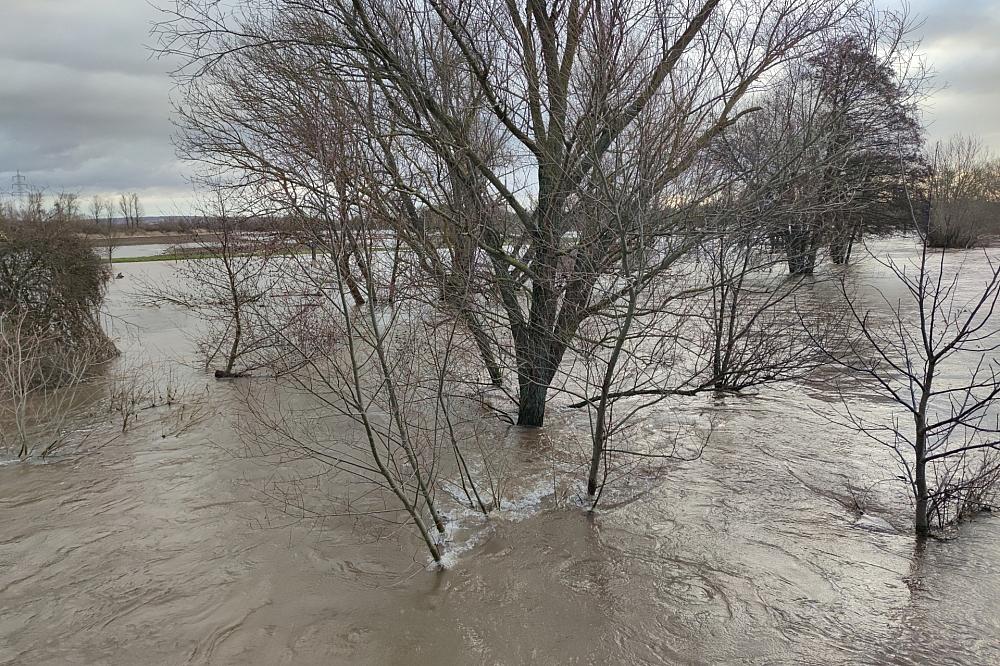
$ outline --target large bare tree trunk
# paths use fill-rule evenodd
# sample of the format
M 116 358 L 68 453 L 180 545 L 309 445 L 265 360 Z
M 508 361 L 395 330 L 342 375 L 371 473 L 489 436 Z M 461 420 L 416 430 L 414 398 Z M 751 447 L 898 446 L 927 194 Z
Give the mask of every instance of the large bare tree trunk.
M 564 345 L 550 342 L 546 345 L 543 339 L 531 337 L 520 344 L 529 348 L 518 352 L 519 361 L 518 366 L 519 387 L 518 398 L 518 426 L 541 427 L 544 423 L 548 390 L 566 350 Z
M 814 271 L 816 262 L 817 250 L 815 238 L 815 232 L 809 222 L 790 223 L 786 236 L 786 248 L 789 273 L 794 276 L 811 275 Z
M 915 510 L 915 531 L 918 537 L 925 537 L 929 532 L 928 501 L 928 488 L 926 475 L 927 459 L 927 441 L 925 431 L 926 421 L 925 417 L 927 400 L 926 399 L 926 390 L 918 408 L 918 412 L 915 416 L 916 424 L 916 434 L 914 450 L 914 488 Z
M 728 174 L 685 180 L 719 140 L 746 116 L 762 111 L 753 100 L 760 81 L 790 75 L 785 66 L 810 54 L 824 32 L 852 19 L 838 0 L 816 0 L 787 7 L 764 0 L 751 0 L 737 18 L 720 0 L 623 5 L 545 1 L 522 3 L 385 3 L 368 0 L 238 0 L 231 13 L 210 0 L 188 0 L 163 30 L 167 52 L 177 51 L 193 66 L 201 61 L 228 64 L 203 68 L 188 90 L 181 120 L 184 154 L 273 179 L 277 163 L 281 183 L 326 199 L 325 177 L 316 178 L 316 165 L 330 161 L 327 135 L 351 137 L 336 149 L 356 150 L 361 170 L 337 185 L 352 191 L 351 202 L 401 231 L 432 279 L 444 277 L 436 249 L 456 250 L 468 242 L 475 262 L 487 255 L 501 265 L 492 276 L 469 275 L 475 294 L 502 292 L 503 313 L 515 341 L 522 425 L 543 424 L 547 389 L 579 325 L 615 300 L 591 308 L 587 296 L 601 277 L 617 273 L 621 257 L 607 247 L 616 234 L 607 225 L 619 212 L 653 204 L 654 215 L 628 218 L 625 233 L 635 241 L 639 228 L 649 224 L 647 239 L 667 239 L 689 231 L 699 197 L 708 197 Z M 498 380 L 491 338 L 472 331 L 494 383 Z M 407 232 L 417 216 L 436 225 L 433 238 Z M 559 262 L 575 253 L 590 258 L 564 270 Z M 647 267 L 650 280 L 670 264 Z M 673 206 L 680 192 L 691 205 Z M 195 85 L 198 78 L 212 78 L 213 86 Z M 803 263 L 810 271 L 816 247 Z
M 557 323 L 558 294 L 553 288 L 556 272 L 554 251 L 550 245 L 540 246 L 536 258 L 536 279 L 532 282 L 531 305 L 527 327 L 516 327 L 514 334 L 518 365 L 519 383 L 518 426 L 541 427 L 544 423 L 548 388 L 562 359 L 566 345 L 558 339 Z
M 544 425 L 546 402 L 548 385 L 540 379 L 532 379 L 528 377 L 521 376 L 519 388 L 518 415 L 517 425 L 529 427 L 540 427 Z

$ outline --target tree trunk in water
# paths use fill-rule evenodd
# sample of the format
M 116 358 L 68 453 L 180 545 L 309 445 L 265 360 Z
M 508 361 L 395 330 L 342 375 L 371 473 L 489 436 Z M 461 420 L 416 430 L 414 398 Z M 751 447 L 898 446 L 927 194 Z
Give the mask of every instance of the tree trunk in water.
M 831 240 L 829 251 L 830 249 L 830 257 L 834 264 L 843 265 L 847 263 L 848 259 L 848 244 L 846 239 Z
M 351 294 L 356 306 L 360 306 L 364 304 L 365 300 L 356 281 L 351 273 L 349 258 L 347 252 L 341 250 L 338 265 L 341 276 L 344 280 Z
M 853 247 L 853 244 L 857 234 L 857 226 L 855 225 L 844 231 L 844 233 L 830 242 L 830 253 L 831 259 L 835 264 L 842 265 L 849 263 Z
M 599 447 L 598 443 L 595 436 L 595 441 L 592 453 L 591 462 L 588 476 L 587 493 L 588 497 L 594 497 L 597 490 L 597 478 L 600 466 L 600 460 L 603 453 L 603 447 Z
M 565 345 L 552 339 L 552 335 L 545 327 L 536 325 L 515 335 L 515 345 L 517 360 L 519 387 L 518 402 L 518 417 L 517 426 L 540 427 L 544 425 L 547 391 L 555 375 L 565 351 Z M 535 297 L 539 299 L 537 287 Z
M 557 330 L 559 291 L 556 287 L 558 258 L 552 242 L 547 242 L 536 249 L 535 262 L 535 275 L 532 280 L 531 302 L 528 321 L 517 330 L 513 331 L 519 381 L 518 426 L 539 427 L 544 425 L 547 391 L 565 350 L 565 344 L 559 341 L 558 336 L 566 332 Z
M 724 277 L 721 281 L 723 285 L 719 288 L 716 306 L 718 310 L 713 318 L 713 331 L 710 332 L 714 335 L 713 365 L 712 387 L 720 388 L 723 381 L 723 339 L 725 328 L 725 318 L 727 303 L 727 291 Z
M 547 388 L 547 384 L 529 379 L 522 378 L 519 392 L 518 415 L 517 425 L 529 427 L 540 427 L 544 425 Z
M 388 289 L 388 300 L 391 304 L 395 299 L 395 293 L 397 280 L 399 272 L 399 267 L 401 244 L 400 238 L 396 237 L 392 263 L 392 269 Z
M 852 233 L 847 246 L 847 250 L 845 260 L 845 264 L 850 262 L 853 250 L 853 246 L 856 238 L 856 234 L 852 231 Z
M 794 276 L 811 275 L 814 270 L 814 258 L 812 259 L 808 256 L 804 256 L 790 257 L 788 261 L 790 274 Z
M 227 270 L 230 295 L 232 300 L 234 332 L 233 339 L 226 360 L 225 369 L 220 373 L 217 369 L 215 373 L 216 378 L 230 378 L 235 376 L 233 371 L 240 353 L 243 329 L 242 321 L 241 300 L 237 286 L 235 274 L 228 259 L 228 255 L 224 254 L 223 258 Z
M 796 274 L 799 275 L 812 275 L 814 271 L 816 263 L 816 249 L 812 249 L 804 255 L 800 257 L 798 268 Z
M 915 531 L 918 536 L 926 536 L 929 532 L 928 505 L 928 495 L 926 477 L 926 463 L 923 459 L 924 455 L 922 450 L 918 450 L 918 454 L 915 477 L 915 502 L 916 506 L 915 511 Z M 923 448 L 918 443 L 918 448 Z
M 816 249 L 812 231 L 807 223 L 790 225 L 786 233 L 786 255 L 790 274 L 795 276 L 812 274 L 815 266 L 816 254 Z
M 233 376 L 233 370 L 239 353 L 242 331 L 241 317 L 237 314 L 235 318 L 235 328 L 234 337 L 227 360 L 225 371 L 225 375 L 230 377 Z
M 600 463 L 605 451 L 607 435 L 606 423 L 607 397 L 608 387 L 605 385 L 602 400 L 596 414 L 597 423 L 593 438 L 591 460 L 588 476 L 587 489 L 588 497 L 594 498 L 595 506 L 597 501 L 596 496 L 598 485 L 598 476 L 600 469 Z
M 488 337 L 478 322 L 474 318 L 471 313 L 465 314 L 466 325 L 474 339 L 481 357 L 486 367 L 492 386 L 497 387 L 501 387 L 503 383 L 502 373 L 498 362 L 492 348 Z
M 366 258 L 364 254 L 353 237 L 349 237 L 350 248 L 350 252 L 354 257 L 360 273 L 366 287 L 366 291 L 370 294 L 373 304 L 377 301 L 377 285 L 374 281 Z

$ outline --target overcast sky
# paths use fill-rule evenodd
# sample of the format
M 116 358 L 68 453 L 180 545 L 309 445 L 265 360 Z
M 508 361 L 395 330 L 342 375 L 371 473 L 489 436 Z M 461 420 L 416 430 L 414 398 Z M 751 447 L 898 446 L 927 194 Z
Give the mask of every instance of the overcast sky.
M 157 13 L 145 0 L 0 0 L 0 195 L 8 191 L 15 170 L 21 170 L 31 185 L 51 191 L 74 191 L 85 197 L 129 191 L 139 192 L 148 215 L 187 213 L 192 191 L 184 179 L 185 166 L 176 159 L 171 141 L 168 64 L 148 57 L 149 28 Z M 1000 152 L 1000 0 L 913 0 L 910 7 L 926 21 L 921 30 L 925 53 L 937 74 L 936 85 L 943 88 L 933 96 L 926 113 L 931 141 L 957 132 L 978 133 L 996 152 Z

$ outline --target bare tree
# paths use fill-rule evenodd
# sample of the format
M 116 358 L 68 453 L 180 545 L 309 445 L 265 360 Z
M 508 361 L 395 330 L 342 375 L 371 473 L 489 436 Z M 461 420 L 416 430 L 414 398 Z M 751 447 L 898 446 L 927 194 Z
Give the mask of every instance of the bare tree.
M 117 245 L 117 232 L 114 221 L 114 203 L 110 200 L 105 200 L 103 203 L 104 222 L 103 227 L 105 235 L 105 244 L 107 248 L 109 263 L 113 261 L 114 249 Z
M 139 197 L 137 193 L 131 193 L 129 196 L 130 205 L 135 226 L 137 230 L 141 223 L 144 212 Z
M 80 220 L 80 204 L 79 197 L 76 193 L 66 192 L 61 192 L 56 197 L 52 204 L 50 217 L 61 222 L 74 222 Z
M 825 152 L 833 165 L 840 162 L 842 155 L 824 150 L 834 129 L 808 79 L 791 76 L 787 87 L 761 101 L 762 110 L 719 142 L 712 157 L 722 169 L 735 175 L 717 195 L 703 207 L 700 225 L 706 232 L 698 251 L 699 281 L 706 286 L 699 311 L 690 314 L 704 323 L 687 344 L 695 355 L 706 360 L 701 372 L 705 384 L 719 391 L 735 392 L 806 375 L 821 360 L 813 344 L 799 329 L 793 302 L 804 288 L 812 288 L 818 279 L 805 277 L 815 260 L 818 236 L 809 231 L 822 216 L 835 213 L 843 203 L 822 200 L 813 168 Z M 805 244 L 792 251 L 789 246 L 805 239 Z
M 138 230 L 143 213 L 143 211 L 139 197 L 137 193 L 124 193 L 119 196 L 118 203 L 118 210 L 122 217 L 126 228 L 134 231 Z
M 822 363 L 822 355 L 811 339 L 800 330 L 794 305 L 807 283 L 799 276 L 787 276 L 779 265 L 785 257 L 776 257 L 763 250 L 766 226 L 743 223 L 742 229 L 720 234 L 705 244 L 702 256 L 708 293 L 700 311 L 691 315 L 704 320 L 703 337 L 692 343 L 699 355 L 706 359 L 705 383 L 717 391 L 738 392 L 805 376 Z M 817 321 L 815 337 L 823 337 Z
M 577 361 L 564 370 L 571 388 L 564 389 L 584 398 L 571 406 L 589 408 L 592 440 L 587 490 L 594 508 L 612 472 L 626 474 L 639 463 L 659 465 L 668 460 L 698 455 L 706 439 L 683 442 L 679 436 L 652 448 L 635 445 L 625 433 L 642 423 L 644 411 L 672 397 L 691 396 L 704 392 L 738 392 L 803 376 L 819 365 L 823 357 L 811 339 L 801 332 L 793 303 L 805 280 L 788 276 L 783 267 L 785 256 L 770 251 L 771 216 L 811 215 L 817 207 L 809 197 L 790 197 L 785 201 L 773 201 L 769 195 L 788 187 L 801 163 L 796 157 L 815 150 L 823 135 L 822 123 L 803 123 L 801 137 L 785 133 L 784 143 L 768 149 L 783 154 L 774 160 L 747 160 L 747 154 L 761 155 L 760 150 L 746 151 L 746 140 L 760 141 L 759 125 L 781 127 L 794 105 L 779 107 L 770 99 L 746 135 L 729 136 L 687 172 L 694 182 L 718 184 L 711 197 L 684 205 L 684 197 L 701 190 L 686 180 L 668 195 L 676 207 L 666 212 L 636 196 L 630 207 L 602 211 L 603 204 L 620 198 L 598 191 L 581 211 L 607 220 L 619 219 L 618 255 L 622 272 L 595 282 L 594 299 L 608 304 L 582 324 L 571 347 Z M 658 166 L 650 157 L 649 143 L 636 143 L 633 154 L 640 184 L 651 181 Z M 659 243 L 650 243 L 642 235 L 664 229 L 661 215 L 677 215 L 685 224 Z M 602 178 L 606 187 L 619 186 L 620 163 L 610 172 L 605 164 L 595 165 L 594 178 Z M 669 259 L 670 271 L 661 270 Z
M 833 35 L 810 63 L 810 75 L 814 80 L 831 127 L 824 149 L 842 156 L 840 162 L 829 164 L 823 174 L 823 186 L 819 194 L 822 202 L 840 202 L 823 213 L 821 224 L 831 261 L 840 264 L 848 263 L 854 245 L 864 231 L 884 233 L 909 226 L 910 206 L 906 192 L 924 172 L 922 131 L 917 108 L 926 90 L 926 72 L 916 52 L 919 44 L 910 37 L 914 24 L 905 12 L 874 12 L 861 30 Z
M 865 307 L 842 281 L 841 290 L 849 313 L 850 331 L 841 345 L 823 345 L 830 357 L 857 377 L 867 379 L 880 395 L 892 401 L 898 410 L 885 422 L 873 422 L 845 403 L 850 426 L 891 450 L 901 466 L 915 504 L 915 530 L 919 536 L 928 534 L 933 518 L 941 523 L 981 506 L 988 506 L 1000 468 L 1000 426 L 993 408 L 1000 393 L 1000 368 L 994 354 L 1000 346 L 1000 329 L 993 319 L 1000 296 L 1000 266 L 990 254 L 979 255 L 986 269 L 985 277 L 972 287 L 972 265 L 963 258 L 951 263 L 945 253 L 932 250 L 926 233 L 921 235 L 917 260 L 876 259 L 903 289 L 901 299 L 877 290 L 873 305 Z
M 917 44 L 911 36 L 914 25 L 906 11 L 881 11 L 868 7 L 853 21 L 822 34 L 816 52 L 793 65 L 779 87 L 760 102 L 762 111 L 727 133 L 715 148 L 716 158 L 735 173 L 745 201 L 745 212 L 758 214 L 771 237 L 771 246 L 784 250 L 790 275 L 812 275 L 826 245 L 833 263 L 848 263 L 855 242 L 865 233 L 887 234 L 909 225 L 910 207 L 904 186 L 913 187 L 925 173 L 921 133 L 916 110 L 926 88 L 926 74 L 916 53 Z
M 335 88 L 363 130 L 359 142 L 374 180 L 350 184 L 364 194 L 370 212 L 389 227 L 442 289 L 475 294 L 462 319 L 496 381 L 498 370 L 511 369 L 517 380 L 517 420 L 521 425 L 542 426 L 549 387 L 582 323 L 628 296 L 625 291 L 595 299 L 595 284 L 621 273 L 620 219 L 628 219 L 630 244 L 643 240 L 660 263 L 641 267 L 644 280 L 654 281 L 699 243 L 696 239 L 663 253 L 664 240 L 690 227 L 691 211 L 716 192 L 728 176 L 707 177 L 696 168 L 709 148 L 757 108 L 756 99 L 783 71 L 815 50 L 823 34 L 854 19 L 862 2 L 681 2 L 531 3 L 523 7 L 508 3 L 248 1 L 229 14 L 219 3 L 182 0 L 163 29 L 164 51 L 182 55 L 188 64 L 178 75 L 187 87 L 180 118 L 186 155 L 216 169 L 238 171 L 246 182 L 284 192 L 332 192 L 287 143 L 302 135 L 291 128 L 314 127 L 316 105 L 288 105 L 305 89 L 322 101 Z M 637 216 L 605 215 L 605 211 L 655 210 L 658 226 L 636 233 Z M 611 198 L 586 214 L 596 192 Z M 682 207 L 667 194 L 685 189 Z M 645 162 L 633 159 L 639 144 L 646 152 Z M 597 172 L 614 175 L 608 188 Z
M 126 229 L 130 230 L 132 226 L 131 207 L 129 197 L 127 194 L 120 194 L 118 201 L 118 210 L 123 219 L 123 222 Z
M 273 256 L 279 248 L 264 239 L 255 238 L 246 228 L 246 218 L 239 201 L 233 201 L 222 191 L 216 191 L 202 211 L 209 233 L 199 238 L 199 254 L 193 258 L 177 261 L 173 277 L 165 283 L 142 281 L 135 296 L 140 302 L 155 306 L 171 304 L 194 313 L 204 324 L 198 343 L 207 368 L 219 362 L 215 372 L 216 378 L 236 378 L 260 368 L 271 339 L 270 328 L 263 320 L 267 300 L 278 291 L 278 277 L 274 269 Z
M 274 401 L 275 384 L 249 384 L 248 401 L 253 420 L 244 423 L 244 435 L 255 453 L 283 461 L 307 458 L 333 473 L 344 474 L 362 484 L 362 490 L 354 493 L 342 512 L 397 523 L 397 514 L 415 529 L 434 563 L 442 564 L 449 535 L 442 491 L 461 495 L 470 507 L 485 514 L 502 503 L 503 471 L 485 455 L 480 466 L 470 465 L 468 448 L 481 438 L 482 419 L 462 414 L 461 400 L 447 390 L 468 367 L 454 320 L 437 315 L 427 299 L 414 298 L 393 306 L 379 306 L 375 280 L 365 280 L 365 300 L 356 305 L 344 274 L 336 269 L 339 257 L 325 257 L 320 265 L 294 254 L 285 272 L 302 272 L 291 284 L 311 282 L 314 288 L 272 305 L 270 320 L 278 338 L 275 373 L 282 391 L 298 396 L 294 401 Z M 384 248 L 353 224 L 335 233 L 356 235 L 353 239 L 335 237 L 330 244 L 345 253 L 359 249 L 373 268 Z M 303 498 L 273 483 L 270 491 L 306 515 L 323 515 L 306 506 Z M 341 419 L 358 427 L 344 429 Z M 289 362 L 299 370 L 286 373 Z
M 633 234 L 643 232 L 644 224 L 632 221 L 631 214 L 643 219 L 643 211 L 630 211 L 620 222 L 621 274 L 595 284 L 595 289 L 610 300 L 609 306 L 582 324 L 572 351 L 574 361 L 565 371 L 571 385 L 563 389 L 585 398 L 572 406 L 587 407 L 591 431 L 591 446 L 586 484 L 591 511 L 596 508 L 609 481 L 616 474 L 628 475 L 638 465 L 660 462 L 681 457 L 676 439 L 663 446 L 660 441 L 648 446 L 629 442 L 628 432 L 639 422 L 644 411 L 672 395 L 692 395 L 707 385 L 692 386 L 685 381 L 682 345 L 684 323 L 689 321 L 688 299 L 705 291 L 705 285 L 692 279 L 693 269 L 657 275 L 650 280 L 645 267 L 658 266 L 672 253 L 679 257 L 686 255 L 689 238 L 681 237 L 659 248 L 635 240 Z M 690 377 L 698 376 L 697 370 L 687 369 Z
M 104 218 L 105 202 L 103 198 L 99 195 L 93 195 L 90 202 L 88 210 L 89 215 L 94 224 L 95 228 L 99 228 Z
M 25 222 L 41 222 L 46 219 L 45 202 L 45 195 L 43 191 L 39 190 L 34 190 L 28 192 L 23 211 L 19 211 L 19 217 Z
M 99 195 L 94 195 L 90 201 L 89 210 L 89 214 L 96 230 L 102 230 L 104 239 L 104 244 L 107 254 L 108 263 L 111 264 L 113 260 L 113 253 L 115 245 L 115 235 L 113 223 L 114 211 L 113 204 Z

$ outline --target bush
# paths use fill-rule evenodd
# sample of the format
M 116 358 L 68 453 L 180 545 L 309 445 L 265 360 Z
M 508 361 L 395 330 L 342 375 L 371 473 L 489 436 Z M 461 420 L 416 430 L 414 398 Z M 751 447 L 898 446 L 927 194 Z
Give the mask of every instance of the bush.
M 87 349 L 90 353 L 96 348 L 102 348 L 105 356 L 110 357 L 115 351 L 100 325 L 99 317 L 110 275 L 109 269 L 88 244 L 64 223 L 52 221 L 31 223 L 7 217 L 0 219 L 0 313 L 23 313 L 30 329 L 54 341 L 61 353 L 69 349 Z
M 932 214 L 927 229 L 927 242 L 929 247 L 944 249 L 968 249 L 982 246 L 984 244 L 982 224 L 978 220 L 965 217 L 959 218 L 950 218 L 944 215 Z
M 984 245 L 987 235 L 996 234 L 1000 204 L 1000 160 L 994 159 L 977 137 L 956 136 L 946 143 L 937 145 L 931 158 L 931 175 L 929 183 L 929 198 L 930 206 L 926 240 L 929 247 L 966 249 Z

